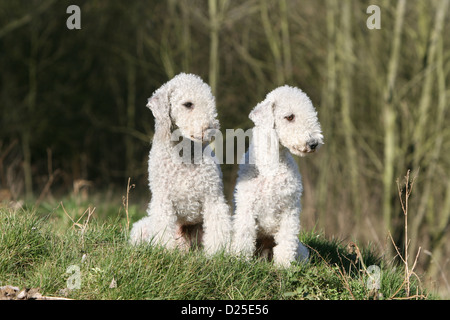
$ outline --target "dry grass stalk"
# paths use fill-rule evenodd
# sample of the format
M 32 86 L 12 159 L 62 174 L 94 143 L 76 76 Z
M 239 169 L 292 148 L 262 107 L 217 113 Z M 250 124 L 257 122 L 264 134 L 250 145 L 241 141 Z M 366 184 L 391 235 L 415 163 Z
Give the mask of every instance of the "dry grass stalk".
M 96 208 L 87 208 L 84 213 L 80 216 L 77 221 L 74 221 L 74 220 L 67 212 L 62 202 L 60 202 L 60 204 L 64 212 L 69 218 L 72 222 L 73 223 L 72 228 L 77 227 L 80 229 L 82 234 L 84 234 L 87 229 L 89 221 L 91 217 L 94 213 Z M 86 219 L 82 224 L 78 222 L 86 215 L 84 214 L 88 213 L 88 215 Z
M 88 227 L 89 222 L 96 209 L 94 206 L 94 208 L 88 207 L 80 217 L 75 221 L 67 212 L 62 202 L 59 203 L 67 217 L 72 221 L 72 228 L 76 229 L 75 228 L 75 227 L 79 228 L 81 235 L 81 241 L 83 248 L 84 246 L 84 235 Z M 87 217 L 82 224 L 80 221 L 86 214 L 87 212 Z
M 420 283 L 420 279 L 414 271 L 421 251 L 421 247 L 419 247 L 412 267 L 409 266 L 409 247 L 410 241 L 408 238 L 408 219 L 409 199 L 411 195 L 417 175 L 417 172 L 411 180 L 410 175 L 410 170 L 408 170 L 406 175 L 404 178 L 405 192 L 404 199 L 402 195 L 402 188 L 398 179 L 397 178 L 397 183 L 398 193 L 401 205 L 402 210 L 404 215 L 404 254 L 402 255 L 399 249 L 396 245 L 391 234 L 389 232 L 389 236 L 396 251 L 398 255 L 402 261 L 404 265 L 404 280 L 401 286 L 397 290 L 391 297 L 391 299 L 399 299 L 395 297 L 401 289 L 404 288 L 406 293 L 406 298 L 410 299 L 419 298 L 426 298 L 417 292 L 412 297 L 410 294 L 410 286 L 411 282 L 410 280 L 413 275 Z
M 128 208 L 129 204 L 129 193 L 131 189 L 135 187 L 135 183 L 130 185 L 131 178 L 129 176 L 127 186 L 126 196 L 123 196 L 122 201 L 123 205 L 125 209 L 127 221 L 127 230 L 129 230 L 130 221 L 129 216 L 129 212 Z

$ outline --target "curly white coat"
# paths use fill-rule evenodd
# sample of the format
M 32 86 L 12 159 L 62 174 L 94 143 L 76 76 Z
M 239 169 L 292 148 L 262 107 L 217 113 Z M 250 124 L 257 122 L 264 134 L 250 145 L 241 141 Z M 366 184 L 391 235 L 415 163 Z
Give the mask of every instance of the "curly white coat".
M 252 111 L 249 116 L 255 124 L 249 150 L 245 155 L 245 161 L 240 166 L 234 194 L 235 212 L 233 223 L 234 233 L 232 243 L 232 251 L 246 258 L 253 256 L 256 252 L 262 255 L 271 257 L 272 251 L 274 263 L 280 266 L 287 267 L 295 260 L 304 260 L 308 258 L 309 251 L 299 241 L 301 201 L 300 200 L 303 189 L 301 177 L 296 163 L 291 154 L 302 156 L 315 151 L 319 145 L 324 143 L 316 111 L 307 95 L 297 88 L 288 86 L 283 86 L 272 91 Z
M 230 241 L 231 231 L 231 220 L 230 211 L 224 197 L 220 166 L 207 156 L 199 163 L 183 163 L 180 158 L 179 140 L 173 141 L 173 132 L 176 128 L 185 141 L 202 149 L 202 140 L 206 140 L 208 131 L 219 128 L 214 97 L 209 86 L 196 75 L 182 73 L 176 76 L 157 90 L 149 100 L 147 105 L 151 110 L 155 118 L 155 132 L 149 158 L 149 184 L 152 196 L 147 212 L 148 216 L 135 223 L 130 234 L 131 242 L 136 244 L 145 241 L 171 248 L 187 249 L 198 242 L 202 244 L 206 253 L 212 254 L 227 247 Z

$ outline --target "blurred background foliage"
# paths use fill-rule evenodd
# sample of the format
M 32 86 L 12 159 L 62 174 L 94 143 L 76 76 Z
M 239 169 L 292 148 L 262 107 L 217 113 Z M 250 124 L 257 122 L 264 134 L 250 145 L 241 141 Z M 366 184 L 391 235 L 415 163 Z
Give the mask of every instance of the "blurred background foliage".
M 126 188 L 128 176 L 136 186 L 134 202 L 143 202 L 143 209 L 150 197 L 147 185 L 147 158 L 154 125 L 152 114 L 145 106 L 147 98 L 163 83 L 181 71 L 199 74 L 215 92 L 222 130 L 252 127 L 248 113 L 271 90 L 280 85 L 287 84 L 298 86 L 310 96 L 318 111 L 326 143 L 318 153 L 298 160 L 304 181 L 302 224 L 304 229 L 322 231 L 328 236 L 372 242 L 384 252 L 392 252 L 388 231 L 402 249 L 404 234 L 403 215 L 398 197 L 396 179 L 401 181 L 409 168 L 417 177 L 409 208 L 409 233 L 411 252 L 422 246 L 419 266 L 434 282 L 449 291 L 450 159 L 450 36 L 449 0 L 359 0 L 279 0 L 231 0 L 105 1 L 20 0 L 0 1 L 0 201 L 37 200 L 60 197 L 84 189 L 94 192 Z M 222 165 L 226 195 L 231 204 L 238 165 Z M 81 8 L 81 30 L 68 30 L 66 8 L 74 3 Z M 366 25 L 368 6 L 374 4 L 381 8 L 381 29 L 369 30 Z

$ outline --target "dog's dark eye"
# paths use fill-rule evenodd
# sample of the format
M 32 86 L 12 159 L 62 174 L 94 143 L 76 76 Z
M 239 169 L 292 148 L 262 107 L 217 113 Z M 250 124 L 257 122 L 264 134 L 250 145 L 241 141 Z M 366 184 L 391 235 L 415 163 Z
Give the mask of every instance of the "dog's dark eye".
M 285 119 L 289 121 L 293 121 L 295 117 L 296 116 L 292 114 L 290 115 L 285 117 Z
M 189 109 L 191 109 L 193 107 L 193 103 L 189 102 L 187 102 L 182 105 Z

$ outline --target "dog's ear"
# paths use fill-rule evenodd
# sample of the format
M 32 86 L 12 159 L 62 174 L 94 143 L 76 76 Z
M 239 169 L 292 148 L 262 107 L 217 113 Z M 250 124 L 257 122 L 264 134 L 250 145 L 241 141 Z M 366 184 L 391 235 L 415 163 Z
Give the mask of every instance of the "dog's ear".
M 156 125 L 161 126 L 170 130 L 171 122 L 170 114 L 171 108 L 171 104 L 170 100 L 171 92 L 172 91 L 168 83 L 166 83 L 157 90 L 154 93 L 151 98 L 149 98 L 146 106 L 151 110 L 156 120 Z
M 263 126 L 267 128 L 274 128 L 274 102 L 268 99 L 266 99 L 258 104 L 254 108 L 249 115 L 249 118 L 258 126 Z

